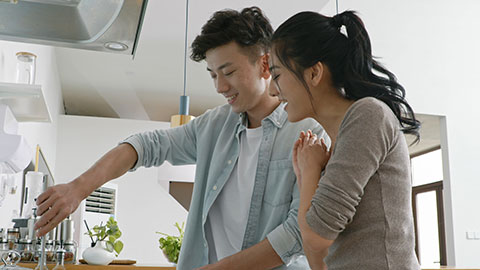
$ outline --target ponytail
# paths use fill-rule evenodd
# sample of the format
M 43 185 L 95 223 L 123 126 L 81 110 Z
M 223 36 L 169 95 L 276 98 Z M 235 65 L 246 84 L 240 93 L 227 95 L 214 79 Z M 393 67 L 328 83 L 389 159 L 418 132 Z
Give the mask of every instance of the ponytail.
M 358 100 L 365 97 L 374 97 L 381 100 L 389 106 L 398 119 L 404 133 L 416 136 L 415 142 L 419 141 L 419 133 L 420 123 L 415 117 L 413 110 L 405 98 L 405 89 L 397 81 L 396 76 L 372 58 L 370 39 L 362 21 L 353 11 L 346 11 L 332 17 L 328 17 L 312 12 L 302 12 L 295 15 L 282 24 L 275 32 L 272 39 L 275 48 L 275 52 L 284 66 L 294 73 L 299 80 L 306 86 L 303 76 L 304 70 L 318 62 L 322 62 L 328 66 L 332 74 L 332 79 L 335 87 L 341 91 L 345 98 L 352 100 Z M 311 96 L 309 89 L 305 87 L 309 94 Z

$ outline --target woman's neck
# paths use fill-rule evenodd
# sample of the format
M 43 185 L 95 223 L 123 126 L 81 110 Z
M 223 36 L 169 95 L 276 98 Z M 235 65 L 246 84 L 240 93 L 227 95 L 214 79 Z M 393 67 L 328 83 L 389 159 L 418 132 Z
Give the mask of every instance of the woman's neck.
M 316 114 L 314 117 L 315 120 L 321 124 L 329 136 L 332 142 L 332 146 L 335 143 L 339 130 L 341 124 L 349 108 L 354 102 L 343 97 L 337 94 L 331 96 L 328 98 L 324 97 L 316 100 L 322 100 L 316 104 L 315 103 Z

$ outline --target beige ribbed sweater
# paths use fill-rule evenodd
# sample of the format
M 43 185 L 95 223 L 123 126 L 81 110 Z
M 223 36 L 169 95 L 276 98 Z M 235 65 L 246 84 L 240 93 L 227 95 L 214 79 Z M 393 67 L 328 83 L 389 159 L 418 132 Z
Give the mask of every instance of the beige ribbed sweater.
M 357 101 L 349 108 L 340 127 L 333 153 L 320 180 L 318 188 L 312 200 L 312 205 L 307 214 L 307 222 L 313 230 L 326 239 L 335 239 L 325 260 L 329 270 L 348 269 L 363 270 L 398 269 L 420 269 L 414 251 L 414 234 L 411 201 L 411 178 L 408 148 L 397 118 L 386 104 L 376 98 L 364 98 Z

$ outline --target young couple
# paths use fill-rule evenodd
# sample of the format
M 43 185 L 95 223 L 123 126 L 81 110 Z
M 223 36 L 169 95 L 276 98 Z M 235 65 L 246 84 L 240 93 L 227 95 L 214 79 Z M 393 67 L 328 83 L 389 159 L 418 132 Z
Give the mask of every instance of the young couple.
M 259 8 L 253 7 L 241 11 L 225 10 L 216 12 L 204 26 L 192 45 L 192 60 L 205 60 L 217 92 L 225 97 L 228 104 L 212 109 L 182 127 L 133 135 L 106 154 L 88 170 L 69 183 L 52 187 L 38 198 L 38 212 L 43 216 L 36 225 L 40 235 L 45 234 L 76 209 L 81 201 L 102 184 L 140 166 L 160 166 L 165 160 L 175 165 L 196 164 L 195 184 L 178 269 L 310 269 L 419 269 L 414 250 L 413 222 L 410 199 L 411 193 L 408 150 L 403 133 L 418 134 L 419 124 L 405 98 L 404 90 L 391 73 L 372 59 L 369 37 L 360 19 L 352 12 L 344 12 L 330 18 L 313 12 L 301 12 L 288 19 L 274 32 L 268 20 Z

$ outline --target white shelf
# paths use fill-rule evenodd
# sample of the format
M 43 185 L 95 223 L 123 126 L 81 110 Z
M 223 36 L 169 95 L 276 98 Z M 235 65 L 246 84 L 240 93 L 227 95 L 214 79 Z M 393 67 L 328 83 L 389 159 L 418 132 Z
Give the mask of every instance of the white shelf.
M 47 107 L 45 101 L 42 90 L 40 85 L 19 84 L 13 83 L 6 83 L 0 82 L 0 104 L 4 104 L 8 105 L 15 116 L 18 122 L 51 122 L 51 118 Z

